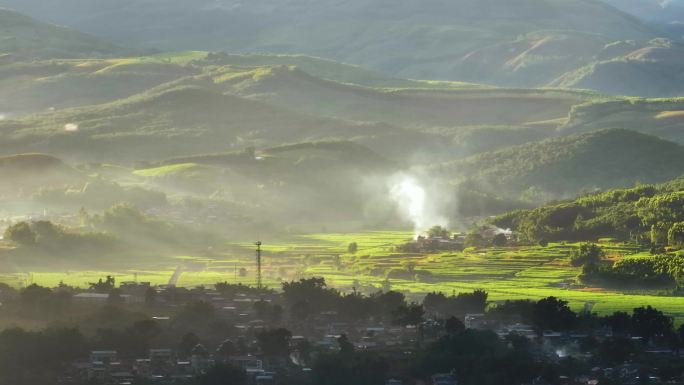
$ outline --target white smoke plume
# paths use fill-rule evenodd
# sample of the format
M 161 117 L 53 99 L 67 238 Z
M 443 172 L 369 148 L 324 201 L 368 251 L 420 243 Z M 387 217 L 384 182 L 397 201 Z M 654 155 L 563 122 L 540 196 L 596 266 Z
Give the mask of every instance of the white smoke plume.
M 388 181 L 390 198 L 396 206 L 400 216 L 405 220 L 413 223 L 415 235 L 417 236 L 429 229 L 431 227 L 437 225 L 448 227 L 449 221 L 447 217 L 443 212 L 447 200 L 437 187 L 431 185 L 417 176 L 402 172 L 391 176 Z

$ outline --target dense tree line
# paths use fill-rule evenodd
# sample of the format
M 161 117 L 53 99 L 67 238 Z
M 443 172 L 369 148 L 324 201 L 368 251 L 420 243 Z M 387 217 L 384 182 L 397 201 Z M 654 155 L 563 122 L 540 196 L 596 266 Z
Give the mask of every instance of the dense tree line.
M 684 275 L 684 257 L 681 253 L 673 254 L 662 254 L 649 257 L 624 257 L 614 262 L 604 259 L 605 253 L 601 247 L 592 243 L 584 243 L 570 253 L 570 261 L 573 266 L 582 267 L 582 271 L 578 278 L 583 283 L 607 286 L 632 287 L 674 287 L 679 283 Z
M 176 248 L 200 245 L 205 248 L 216 243 L 219 237 L 209 231 L 197 230 L 181 225 L 171 223 L 146 214 L 137 207 L 129 203 L 119 203 L 99 214 L 89 214 L 83 207 L 79 213 L 81 225 L 77 228 L 71 228 L 44 220 L 19 222 L 9 226 L 4 233 L 4 238 L 18 246 L 20 252 L 22 248 L 52 256 L 77 256 L 91 253 L 108 254 L 119 251 L 125 246 L 159 250 L 170 247 Z
M 27 247 L 55 255 L 63 255 L 75 252 L 94 251 L 100 252 L 103 250 L 111 251 L 117 248 L 117 238 L 103 232 L 75 232 L 67 230 L 65 227 L 56 225 L 49 221 L 35 221 L 33 222 L 20 222 L 10 226 L 5 230 L 4 238 L 21 246 Z
M 429 293 L 424 297 L 423 304 L 426 310 L 447 318 L 454 316 L 461 318 L 469 313 L 476 314 L 484 313 L 488 303 L 488 293 L 483 290 L 476 290 L 471 293 L 460 293 L 456 295 L 447 296 L 440 292 L 435 292 Z
M 568 240 L 584 240 L 608 237 L 650 243 L 656 246 L 665 246 L 682 247 L 684 239 L 684 183 L 678 179 L 669 183 L 660 185 L 643 185 L 628 189 L 621 189 L 583 196 L 575 200 L 546 205 L 532 210 L 522 210 L 500 215 L 491 222 L 499 227 L 515 229 L 519 234 L 520 240 L 537 243 L 541 240 L 553 241 Z
M 680 255 L 660 255 L 650 258 L 624 258 L 611 265 L 603 264 L 584 264 L 580 278 L 583 282 L 610 286 L 631 287 L 640 288 L 647 287 L 674 287 L 682 277 L 681 270 L 684 265 L 684 257 Z
M 341 321 L 354 321 L 371 319 L 382 320 L 399 323 L 413 322 L 416 318 L 409 315 L 413 313 L 422 312 L 422 307 L 418 309 L 415 304 L 407 303 L 404 294 L 394 291 L 379 292 L 366 296 L 358 292 L 342 293 L 335 289 L 328 288 L 323 278 L 310 278 L 297 281 L 283 283 L 282 294 L 284 304 L 292 317 L 302 321 L 308 321 L 316 314 L 322 311 L 336 311 Z
M 590 191 L 597 188 L 607 189 L 641 181 L 648 182 L 657 182 L 678 177 L 683 172 L 680 165 L 684 157 L 680 145 L 651 136 L 623 129 L 604 129 L 568 136 L 556 137 L 478 154 L 464 159 L 436 165 L 432 168 L 446 177 L 459 181 L 469 190 L 492 191 L 511 197 L 518 197 L 536 204 L 547 202 L 553 198 Z M 621 148 L 608 154 L 604 148 Z M 633 156 L 636 151 L 641 156 Z

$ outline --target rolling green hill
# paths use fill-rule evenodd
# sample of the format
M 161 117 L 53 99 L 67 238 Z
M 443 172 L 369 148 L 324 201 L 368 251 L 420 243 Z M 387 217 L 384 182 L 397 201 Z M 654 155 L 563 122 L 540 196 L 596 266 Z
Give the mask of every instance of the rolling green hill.
M 442 83 L 430 88 L 423 82 L 394 80 L 352 67 L 306 58 L 297 58 L 323 76 L 337 68 L 347 69 L 338 76 L 347 82 L 339 82 L 314 76 L 297 67 L 285 65 L 246 67 L 216 64 L 224 56 L 190 51 L 189 53 L 120 59 L 55 61 L 15 64 L 0 68 L 0 73 L 10 75 L 0 81 L 7 91 L 0 91 L 0 99 L 17 108 L 32 108 L 42 111 L 49 105 L 60 107 L 81 106 L 22 117 L 17 110 L 3 111 L 4 120 L 0 121 L 0 134 L 5 140 L 0 150 L 8 154 L 20 151 L 51 151 L 69 159 L 128 161 L 240 149 L 249 146 L 263 147 L 284 143 L 326 139 L 351 140 L 366 145 L 391 158 L 406 159 L 407 152 L 427 154 L 430 161 L 452 159 L 477 152 L 546 137 L 562 124 L 573 106 L 598 98 L 592 93 L 556 90 L 500 89 Z M 288 56 L 255 56 L 256 60 L 291 60 Z M 353 83 L 382 83 L 397 87 L 377 88 Z
M 596 240 L 600 238 L 615 237 L 619 239 L 646 242 L 651 242 L 651 225 L 656 225 L 656 229 L 664 225 L 665 238 L 667 238 L 667 230 L 673 223 L 684 220 L 684 176 L 658 185 L 638 185 L 632 188 L 611 190 L 600 193 L 586 195 L 573 200 L 554 203 L 534 209 L 511 212 L 500 216 L 492 221 L 499 227 L 515 229 L 523 239 L 534 241 L 542 239 L 551 240 Z
M 211 90 L 194 87 L 177 87 L 139 95 L 119 101 L 96 106 L 71 109 L 28 117 L 20 120 L 0 122 L 2 141 L 0 152 L 7 153 L 28 150 L 48 149 L 53 153 L 70 159 L 85 160 L 108 160 L 131 161 L 137 159 L 158 159 L 166 157 L 244 148 L 249 145 L 264 146 L 307 139 L 359 135 L 371 129 L 376 134 L 382 133 L 371 125 L 357 125 L 343 121 L 314 117 L 287 111 L 260 102 L 223 94 Z M 392 127 L 386 127 L 387 131 L 393 132 Z
M 267 54 L 232 54 L 216 52 L 209 54 L 205 59 L 198 62 L 198 64 L 221 66 L 246 67 L 263 67 L 282 66 L 295 67 L 315 77 L 343 83 L 347 83 L 380 88 L 434 88 L 455 89 L 468 88 L 482 88 L 486 86 L 475 84 L 450 81 L 416 80 L 388 76 L 376 71 L 371 71 L 355 65 L 346 64 L 326 59 L 303 55 Z
M 290 109 L 313 115 L 323 115 L 358 121 L 384 121 L 395 125 L 420 127 L 441 126 L 494 125 L 519 126 L 529 122 L 548 121 L 565 117 L 572 106 L 596 95 L 552 90 L 518 90 L 471 88 L 449 90 L 431 89 L 378 89 L 338 83 L 312 76 L 296 67 L 281 66 L 252 68 L 242 73 L 234 67 L 223 68 L 208 74 L 210 83 L 223 85 L 222 89 L 237 95 L 266 101 Z
M 652 0 L 603 0 L 603 1 L 627 12 L 641 19 L 655 23 L 662 24 L 673 24 L 684 19 L 684 4 L 679 0 L 670 1 Z
M 48 6 L 39 0 L 0 0 L 0 5 L 15 7 L 34 16 L 57 22 L 125 44 L 169 50 L 196 49 L 236 52 L 265 52 L 285 54 L 305 54 L 359 65 L 397 77 L 452 80 L 520 87 L 543 86 L 567 73 L 595 62 L 606 44 L 621 40 L 649 41 L 661 34 L 636 18 L 598 0 L 433 0 L 394 2 L 387 0 L 377 1 L 295 0 L 284 2 L 276 0 L 245 3 L 203 0 L 195 2 L 153 0 L 144 2 L 126 0 L 113 7 L 104 0 L 93 1 L 65 0 Z
M 0 199 L 3 195 L 28 194 L 38 189 L 43 188 L 77 182 L 83 180 L 83 175 L 57 158 L 46 154 L 30 153 L 25 154 L 18 154 L 0 157 Z
M 0 166 L 4 169 L 11 168 L 20 171 L 27 169 L 45 169 L 63 166 L 63 162 L 57 158 L 43 154 L 19 154 L 17 155 L 0 157 Z
M 137 94 L 159 85 L 182 77 L 195 75 L 200 71 L 187 63 L 197 56 L 180 53 L 173 56 L 163 55 L 148 57 L 143 57 L 108 59 L 90 59 L 48 60 L 25 62 L 16 62 L 0 65 L 0 105 L 4 114 L 14 116 L 55 109 L 103 103 Z
M 123 54 L 124 50 L 112 44 L 90 35 L 72 30 L 68 28 L 40 22 L 16 12 L 0 8 L 0 54 L 9 54 L 0 60 L 5 61 L 15 59 L 89 57 L 108 56 L 114 54 Z
M 463 160 L 432 167 L 433 171 L 471 186 L 475 185 L 484 190 L 502 193 L 508 192 L 538 199 L 550 199 L 560 197 L 570 197 L 583 191 L 629 186 L 639 182 L 647 183 L 662 182 L 684 173 L 684 147 L 655 137 L 627 130 L 613 129 L 545 140 L 481 154 Z
M 306 56 L 268 55 L 232 55 L 194 51 L 134 57 L 97 59 L 93 58 L 36 60 L 25 62 L 12 61 L 0 66 L 0 114 L 19 115 L 34 112 L 102 103 L 131 96 L 162 84 L 202 75 L 224 79 L 259 68 L 273 68 L 279 66 L 293 66 L 317 78 L 343 83 L 394 89 L 403 88 L 436 89 L 480 89 L 484 86 L 452 82 L 421 81 L 393 78 L 357 67 Z
M 591 63 L 576 70 L 570 71 L 549 84 L 554 87 L 596 89 L 609 94 L 618 95 L 631 95 L 647 97 L 665 97 L 681 95 L 684 90 L 684 75 L 681 70 L 681 64 L 684 59 L 684 45 L 664 39 L 656 39 L 644 44 L 640 44 L 633 41 L 617 42 L 606 47 L 605 51 L 614 51 L 618 55 L 608 57 Z
M 560 131 L 567 133 L 592 131 L 596 129 L 609 127 L 614 128 L 624 128 L 653 135 L 682 144 L 684 144 L 684 98 L 658 99 L 646 99 L 630 98 L 615 100 L 594 100 L 573 107 L 569 115 L 567 122 L 559 127 Z
M 325 160 L 342 165 L 349 162 L 358 165 L 366 165 L 374 168 L 380 166 L 389 166 L 392 162 L 366 147 L 350 141 L 311 141 L 270 147 L 254 152 L 249 151 L 196 155 L 187 157 L 171 158 L 152 163 L 160 170 L 173 173 L 177 171 L 184 172 L 188 169 L 194 169 L 199 165 L 206 165 L 228 167 L 238 167 L 248 164 L 260 164 L 277 162 L 298 163 L 305 159 L 310 159 L 314 158 L 321 161 Z
M 341 220 L 359 220 L 363 215 L 363 208 L 367 204 L 368 192 L 362 184 L 363 178 L 377 177 L 381 178 L 396 171 L 399 166 L 371 150 L 356 143 L 344 141 L 317 141 L 270 147 L 254 153 L 250 151 L 196 155 L 188 157 L 172 158 L 148 164 L 146 168 L 137 169 L 132 173 L 149 187 L 200 197 L 240 202 L 256 209 L 271 220 L 292 223 L 310 220 L 337 218 Z M 305 218 L 300 216 L 306 212 Z

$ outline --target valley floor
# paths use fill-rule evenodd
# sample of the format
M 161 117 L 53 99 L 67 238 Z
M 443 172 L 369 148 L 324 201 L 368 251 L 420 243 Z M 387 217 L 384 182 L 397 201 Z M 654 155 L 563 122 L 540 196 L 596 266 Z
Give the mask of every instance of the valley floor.
M 576 311 L 590 304 L 598 314 L 608 314 L 618 310 L 630 311 L 635 307 L 651 305 L 679 319 L 684 319 L 684 299 L 668 295 L 663 291 L 621 291 L 599 288 L 589 288 L 576 284 L 579 269 L 569 264 L 568 254 L 577 244 L 551 244 L 547 247 L 538 246 L 467 249 L 463 252 L 416 254 L 398 252 L 396 247 L 411 239 L 412 233 L 400 231 L 375 231 L 360 233 L 336 234 L 313 234 L 294 236 L 289 240 L 272 243 L 265 242 L 263 252 L 265 285 L 278 289 L 281 282 L 312 276 L 324 277 L 329 285 L 344 291 L 356 290 L 368 293 L 387 288 L 404 292 L 417 301 L 426 293 L 440 291 L 448 294 L 483 289 L 489 292 L 489 300 L 532 299 L 554 296 L 567 300 Z M 190 256 L 129 258 L 123 269 L 55 269 L 51 271 L 28 265 L 24 272 L 5 272 L 0 275 L 0 281 L 18 287 L 33 283 L 53 287 L 62 283 L 83 288 L 107 275 L 113 275 L 118 282 L 135 281 L 150 282 L 155 285 L 168 284 L 178 268 L 181 273 L 176 285 L 187 287 L 210 285 L 220 282 L 255 284 L 254 249 L 251 243 L 229 244 L 226 252 L 200 256 Z M 632 246 L 621 244 L 602 244 L 608 255 L 615 257 L 638 255 L 642 251 Z M 353 254 L 348 252 L 348 244 L 356 242 L 359 249 Z M 15 269 L 22 268 L 13 263 Z

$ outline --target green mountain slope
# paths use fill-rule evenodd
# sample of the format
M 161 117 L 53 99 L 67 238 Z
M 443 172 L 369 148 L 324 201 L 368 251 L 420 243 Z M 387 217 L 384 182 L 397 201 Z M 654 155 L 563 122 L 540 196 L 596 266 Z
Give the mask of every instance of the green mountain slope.
M 550 204 L 535 209 L 512 212 L 495 218 L 492 222 L 498 226 L 515 230 L 523 240 L 536 241 L 543 239 L 548 241 L 561 240 L 597 240 L 601 238 L 614 237 L 620 239 L 648 243 L 655 238 L 660 238 L 662 242 L 667 242 L 667 231 L 676 222 L 684 220 L 684 176 L 663 184 L 657 185 L 639 185 L 633 188 L 612 190 L 600 193 L 586 195 L 573 200 Z M 651 225 L 656 225 L 653 232 Z
M 610 56 L 606 59 L 593 62 L 576 70 L 570 71 L 549 84 L 554 87 L 596 89 L 608 94 L 619 95 L 632 95 L 648 97 L 665 97 L 681 95 L 684 90 L 684 74 L 681 70 L 681 64 L 684 59 L 684 45 L 662 39 L 657 39 L 644 44 L 638 44 L 634 42 L 618 42 L 606 47 L 605 51 L 614 51 L 618 56 Z
M 444 83 L 427 88 L 431 83 L 392 79 L 353 67 L 307 58 L 294 57 L 322 76 L 343 68 L 337 78 L 346 82 L 333 81 L 312 75 L 295 66 L 277 65 L 250 67 L 220 64 L 226 56 L 195 52 L 120 59 L 39 61 L 31 63 L 17 63 L 0 68 L 0 74 L 9 75 L 0 79 L 0 100 L 5 102 L 4 120 L 0 119 L 0 135 L 7 141 L 0 145 L 0 150 L 8 154 L 20 151 L 50 151 L 63 156 L 110 159 L 151 159 L 227 150 L 253 145 L 258 147 L 314 139 L 355 140 L 393 159 L 408 159 L 406 152 L 427 154 L 427 161 L 453 159 L 481 151 L 542 138 L 553 134 L 574 106 L 598 98 L 592 93 L 555 90 L 502 89 Z M 253 61 L 290 61 L 292 57 L 257 55 Z M 21 117 L 23 112 L 53 110 L 57 111 Z M 359 85 L 352 82 L 393 85 L 381 88 Z M 70 106 L 82 106 L 74 109 L 58 110 Z M 66 131 L 67 124 L 76 129 Z
M 2 60 L 7 60 L 11 58 L 58 58 L 79 57 L 95 57 L 116 54 L 120 54 L 124 52 L 121 48 L 90 35 L 72 30 L 68 28 L 40 22 L 16 12 L 0 8 L 0 54 L 10 55 L 10 57 L 5 56 Z
M 666 1 L 658 0 L 603 0 L 603 1 L 627 12 L 643 20 L 646 20 L 659 25 L 666 24 L 671 24 L 676 27 L 676 22 L 681 22 L 684 18 L 684 3 L 680 0 L 670 0 Z
M 58 4 L 45 6 L 42 0 L 0 0 L 0 5 L 12 6 L 36 16 L 66 24 L 116 41 L 168 50 L 189 49 L 224 50 L 232 52 L 266 52 L 311 55 L 359 65 L 399 77 L 455 80 L 511 86 L 538 86 L 546 84 L 564 74 L 593 62 L 605 44 L 620 40 L 647 41 L 660 35 L 636 18 L 597 0 L 451 0 L 371 1 L 305 0 L 244 2 L 200 0 L 196 2 L 153 0 L 143 2 L 126 0 L 114 7 L 106 1 L 63 0 Z
M 358 67 L 306 56 L 270 55 L 232 55 L 194 51 L 135 57 L 98 59 L 68 59 L 34 60 L 26 62 L 12 61 L 0 66 L 0 113 L 7 115 L 19 115 L 55 108 L 73 107 L 108 102 L 133 95 L 168 82 L 214 72 L 222 76 L 230 76 L 234 73 L 245 72 L 245 68 L 284 66 L 294 66 L 318 78 L 349 84 L 357 84 L 369 87 L 439 89 L 478 89 L 483 87 L 478 85 L 450 82 L 416 81 L 390 77 Z
M 33 172 L 37 171 L 44 172 L 52 171 L 60 169 L 66 169 L 67 167 L 61 160 L 55 157 L 43 154 L 17 154 L 19 155 L 6 156 L 0 157 L 0 169 L 4 173 L 12 173 L 19 174 L 27 172 Z
M 212 199 L 225 199 L 237 202 L 246 202 L 249 206 L 258 207 L 259 212 L 271 220 L 277 219 L 292 223 L 321 218 L 335 218 L 347 220 L 357 220 L 362 217 L 363 207 L 367 205 L 368 193 L 361 180 L 372 176 L 380 178 L 397 170 L 397 165 L 369 149 L 356 143 L 345 141 L 317 141 L 270 147 L 253 153 L 249 151 L 198 155 L 187 157 L 180 157 L 150 163 L 147 168 L 135 170 L 134 175 L 153 188 L 203 196 L 211 195 Z
M 524 192 L 531 193 L 542 192 L 541 198 L 568 197 L 583 191 L 629 186 L 637 182 L 662 182 L 684 173 L 684 147 L 655 137 L 627 130 L 612 129 L 565 137 L 554 138 L 477 155 L 467 159 L 437 166 L 432 169 L 447 177 L 476 186 L 486 191 L 519 193 Z
M 188 64 L 189 60 L 196 57 L 189 54 L 178 54 L 174 56 L 137 57 L 133 58 L 48 60 L 24 62 L 15 62 L 0 66 L 0 107 L 5 115 L 16 116 L 34 112 L 103 103 L 137 94 L 164 83 L 183 77 L 197 74 L 200 70 Z
M 261 67 L 282 66 L 295 67 L 309 74 L 318 78 L 344 83 L 349 83 L 371 87 L 386 88 L 437 88 L 450 89 L 473 88 L 485 88 L 481 85 L 448 81 L 414 80 L 388 76 L 376 71 L 368 70 L 361 67 L 316 57 L 301 55 L 269 54 L 231 54 L 216 52 L 208 54 L 206 58 L 196 64 L 241 67 Z
M 550 90 L 510 90 L 469 88 L 449 90 L 429 89 L 377 89 L 339 83 L 314 77 L 296 67 L 282 66 L 272 66 L 240 71 L 233 67 L 223 68 L 208 74 L 202 86 L 221 85 L 221 90 L 245 97 L 262 100 L 294 110 L 310 114 L 323 115 L 361 121 L 383 121 L 402 126 L 460 126 L 485 124 L 496 125 L 520 125 L 528 122 L 547 121 L 565 117 L 572 106 L 594 95 Z
M 27 194 L 37 189 L 67 184 L 82 180 L 83 176 L 76 170 L 67 165 L 57 158 L 46 154 L 39 154 L 18 154 L 0 157 L 0 200 L 6 195 L 17 197 L 17 194 Z
M 157 159 L 172 156 L 219 151 L 253 145 L 262 146 L 319 138 L 356 135 L 375 128 L 370 125 L 358 125 L 338 120 L 319 118 L 291 112 L 259 102 L 195 87 L 178 87 L 139 95 L 123 100 L 97 106 L 72 109 L 32 116 L 19 120 L 7 120 L 0 123 L 2 142 L 0 149 L 1 153 L 14 153 L 20 151 L 47 151 L 72 159 L 110 159 L 128 161 L 136 159 Z M 379 134 L 383 131 L 379 128 L 372 132 Z
M 631 98 L 618 100 L 593 101 L 573 107 L 566 123 L 559 128 L 565 133 L 584 132 L 607 127 L 624 128 L 653 135 L 682 144 L 684 144 L 684 98 L 658 99 L 641 99 Z

